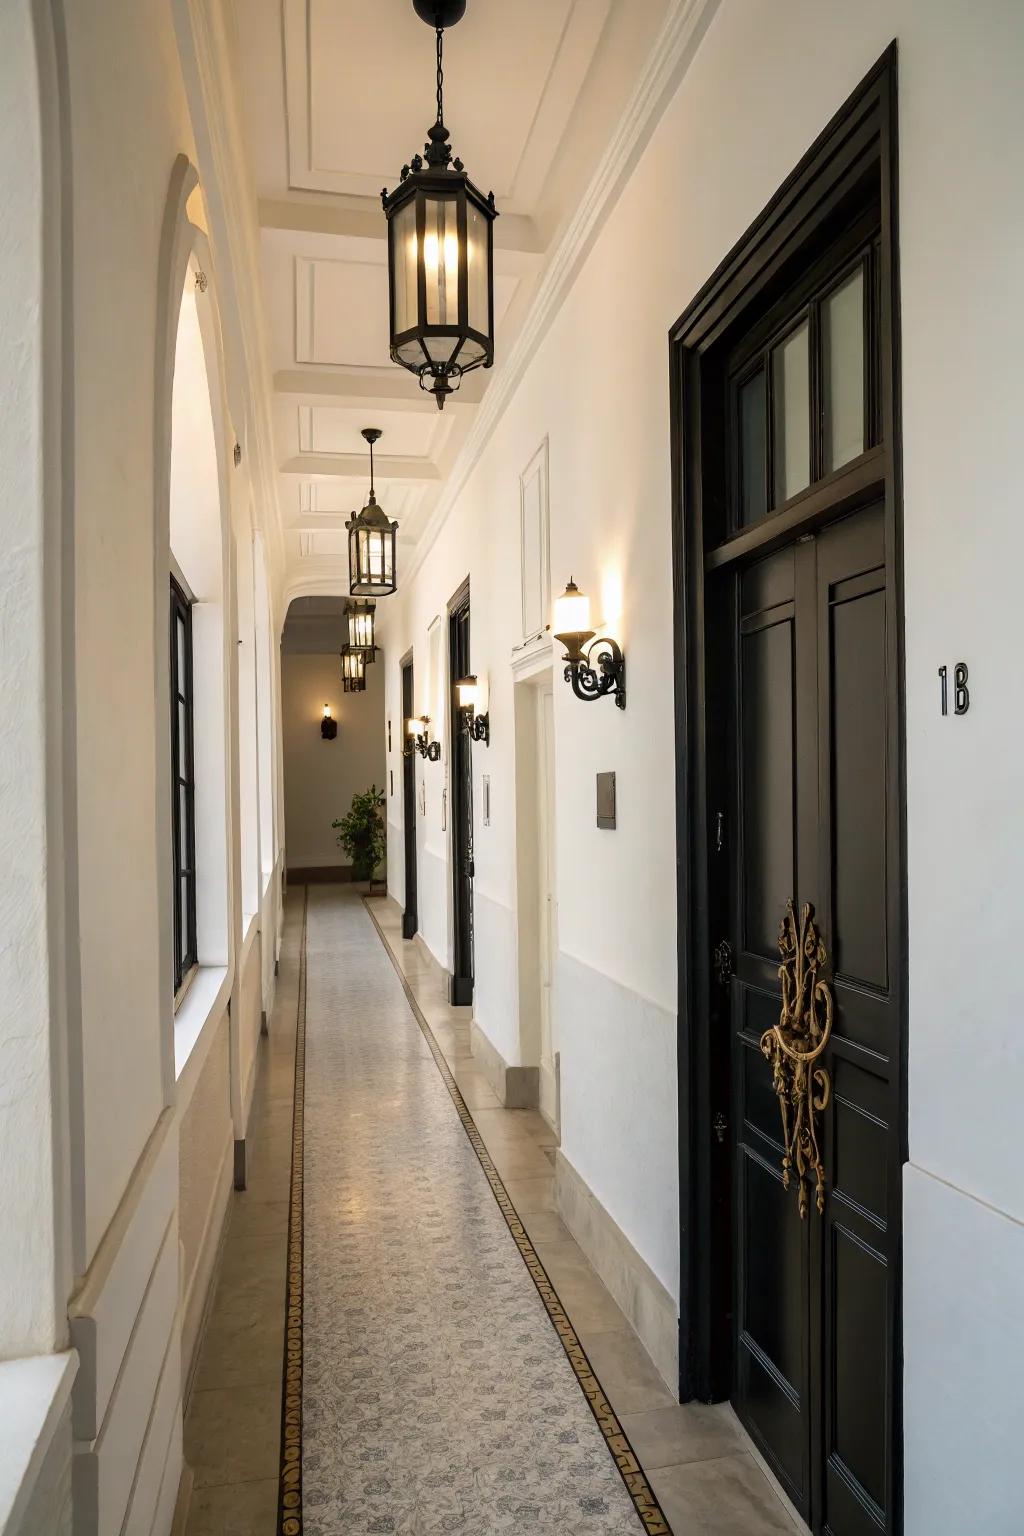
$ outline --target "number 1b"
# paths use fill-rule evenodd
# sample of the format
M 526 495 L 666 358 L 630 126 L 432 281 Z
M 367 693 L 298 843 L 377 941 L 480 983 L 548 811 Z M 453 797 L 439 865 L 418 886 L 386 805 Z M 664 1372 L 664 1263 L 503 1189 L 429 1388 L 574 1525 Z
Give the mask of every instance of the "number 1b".
M 965 662 L 959 662 L 954 667 L 953 680 L 954 714 L 959 716 L 967 713 L 970 703 L 970 693 L 967 685 L 968 668 Z M 944 664 L 938 670 L 941 686 L 941 712 L 944 717 L 948 714 L 948 669 Z

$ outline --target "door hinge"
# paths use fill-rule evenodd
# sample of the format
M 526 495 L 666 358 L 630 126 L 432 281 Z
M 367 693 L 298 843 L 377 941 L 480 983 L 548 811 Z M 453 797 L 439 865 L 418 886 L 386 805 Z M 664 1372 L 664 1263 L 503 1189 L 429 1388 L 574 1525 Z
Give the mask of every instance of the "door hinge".
M 720 854 L 724 849 L 725 828 L 725 813 L 720 810 L 716 813 L 715 824 L 715 851 Z
M 713 954 L 713 965 L 717 983 L 721 986 L 728 986 L 733 974 L 733 957 L 731 947 L 727 940 L 722 939 L 715 948 Z
M 728 1120 L 726 1116 L 722 1111 L 718 1111 L 715 1116 L 712 1123 L 712 1128 L 719 1144 L 723 1144 L 725 1140 L 728 1129 Z

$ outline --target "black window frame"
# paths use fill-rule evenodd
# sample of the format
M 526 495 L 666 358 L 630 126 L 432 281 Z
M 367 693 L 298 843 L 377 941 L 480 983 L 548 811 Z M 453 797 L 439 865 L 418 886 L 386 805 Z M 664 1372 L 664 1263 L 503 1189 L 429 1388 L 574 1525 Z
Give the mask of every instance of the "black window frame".
M 174 879 L 173 886 L 174 991 L 176 998 L 197 960 L 195 821 L 194 708 L 192 602 L 172 575 L 170 582 L 169 655 L 171 735 L 171 805 Z M 186 930 L 183 943 L 181 929 L 182 883 L 186 886 L 185 912 Z M 184 676 L 179 675 L 179 625 L 183 635 Z M 186 739 L 182 750 L 180 722 L 183 718 Z M 183 791 L 186 826 L 182 826 Z

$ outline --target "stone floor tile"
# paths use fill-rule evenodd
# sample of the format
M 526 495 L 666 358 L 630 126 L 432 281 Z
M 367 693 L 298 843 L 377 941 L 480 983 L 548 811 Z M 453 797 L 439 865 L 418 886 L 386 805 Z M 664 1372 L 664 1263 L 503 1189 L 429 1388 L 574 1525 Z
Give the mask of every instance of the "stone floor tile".
M 194 1390 L 185 1423 L 185 1456 L 194 1473 L 196 1488 L 219 1484 L 248 1482 L 277 1476 L 279 1456 L 280 1389 L 269 1385 L 265 1388 L 241 1387 Z
M 185 1536 L 274 1536 L 277 1508 L 278 1484 L 276 1478 L 196 1489 L 191 1499 Z
M 579 1330 L 582 1345 L 617 1415 L 626 1415 L 672 1406 L 675 1399 L 633 1330 L 627 1326 L 611 1331 L 588 1329 L 581 1324 Z
M 778 1533 L 793 1536 L 795 1527 L 767 1479 L 750 1456 L 744 1453 L 706 1461 L 657 1469 L 651 1472 L 649 1479 L 671 1525 L 681 1536 L 774 1536 Z
M 673 1465 L 736 1455 L 745 1449 L 723 1406 L 688 1403 L 618 1416 L 638 1458 L 647 1470 Z
M 546 1177 L 537 1177 L 503 1180 L 507 1192 L 518 1213 L 524 1217 L 530 1213 L 554 1212 L 554 1174 Z

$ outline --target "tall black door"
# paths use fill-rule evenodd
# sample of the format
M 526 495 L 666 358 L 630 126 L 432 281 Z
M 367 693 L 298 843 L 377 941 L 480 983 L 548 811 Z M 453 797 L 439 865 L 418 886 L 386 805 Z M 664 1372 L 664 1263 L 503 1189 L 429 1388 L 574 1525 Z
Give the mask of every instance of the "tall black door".
M 680 836 L 680 1094 L 683 1261 L 682 1395 L 731 1399 L 744 1426 L 813 1532 L 824 1536 L 896 1536 L 900 1529 L 900 1267 L 905 989 L 898 368 L 895 221 L 895 50 L 889 50 L 674 327 L 677 724 L 682 748 L 677 797 Z
M 817 1529 L 852 1536 L 887 1530 L 892 1509 L 890 1467 L 898 1226 L 892 1221 L 894 1182 L 899 1176 L 897 1076 L 900 1032 L 892 979 L 897 911 L 889 879 L 892 829 L 897 825 L 895 682 L 887 661 L 887 580 L 883 510 L 879 504 L 799 539 L 722 580 L 719 595 L 735 615 L 729 669 L 735 680 L 730 811 L 731 1123 L 733 1128 L 734 1334 L 733 1398 L 739 1415 L 798 1507 Z
M 451 723 L 451 774 L 454 934 L 451 1001 L 454 1006 L 472 1004 L 474 967 L 473 938 L 473 880 L 474 872 L 471 738 L 461 725 L 454 685 L 458 679 L 470 674 L 470 620 L 468 584 L 455 596 L 449 610 L 449 719 Z
M 418 929 L 417 884 L 416 790 L 416 756 L 409 743 L 406 722 L 414 715 L 414 685 L 413 664 L 411 660 L 402 663 L 402 709 L 401 738 L 403 745 L 403 808 L 405 895 L 402 928 L 403 938 L 412 940 Z

